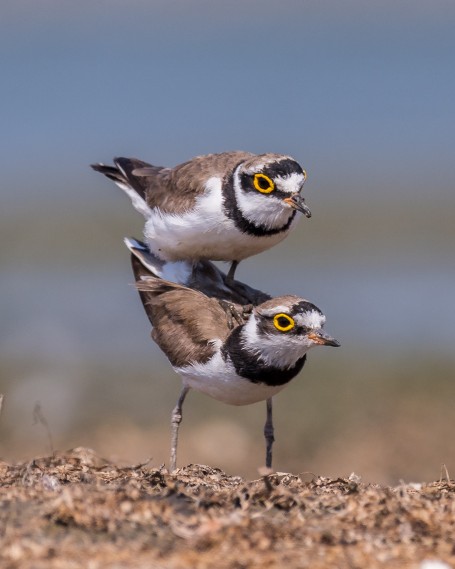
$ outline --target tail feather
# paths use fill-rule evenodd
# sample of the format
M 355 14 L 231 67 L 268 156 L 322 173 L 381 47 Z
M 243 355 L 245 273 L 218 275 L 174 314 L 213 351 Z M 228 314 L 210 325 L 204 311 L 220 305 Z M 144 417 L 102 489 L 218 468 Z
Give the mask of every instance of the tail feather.
M 160 171 L 162 167 L 155 167 L 146 162 L 133 158 L 116 157 L 114 160 L 114 164 L 116 165 L 117 169 L 122 176 L 124 180 L 131 188 L 135 190 L 144 201 L 146 201 L 146 197 L 148 185 L 148 181 L 147 178 L 141 175 L 137 176 L 135 171 L 140 171 L 145 168 Z
M 119 169 L 115 167 L 102 164 L 101 162 L 96 164 L 92 164 L 90 165 L 93 170 L 103 174 L 110 179 L 117 183 L 126 184 L 128 183 L 128 181 Z
M 142 271 L 138 265 L 135 274 L 136 280 L 138 281 L 145 277 L 152 276 L 158 278 L 163 278 L 163 267 L 165 263 L 150 252 L 149 248 L 142 242 L 133 238 L 125 238 L 124 243 L 131 253 L 140 263 Z
M 144 217 L 148 218 L 151 213 L 150 208 L 147 203 L 147 191 L 148 185 L 147 178 L 143 176 L 137 176 L 133 173 L 136 169 L 149 168 L 153 168 L 150 164 L 133 158 L 120 158 L 114 158 L 114 167 L 100 163 L 91 165 L 92 169 L 103 174 L 108 178 L 114 181 L 130 198 L 136 210 L 140 212 Z

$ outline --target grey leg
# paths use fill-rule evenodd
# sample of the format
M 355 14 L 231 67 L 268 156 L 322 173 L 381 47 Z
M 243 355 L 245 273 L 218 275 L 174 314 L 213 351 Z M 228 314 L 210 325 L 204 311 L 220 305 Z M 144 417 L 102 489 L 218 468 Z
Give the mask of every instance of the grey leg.
M 266 422 L 264 428 L 264 434 L 266 441 L 266 467 L 271 469 L 272 465 L 272 446 L 274 442 L 274 432 L 272 410 L 272 398 L 268 398 L 266 402 L 267 410 L 267 415 Z
M 232 284 L 234 280 L 234 277 L 236 269 L 239 263 L 239 261 L 235 261 L 235 260 L 231 262 L 231 265 L 229 271 L 227 275 L 226 280 L 229 283 L 227 284 Z
M 173 471 L 176 469 L 176 460 L 178 437 L 179 426 L 182 420 L 182 409 L 183 403 L 188 392 L 190 388 L 185 386 L 184 386 L 181 391 L 179 398 L 175 407 L 172 412 L 171 421 L 172 434 L 171 445 L 170 470 Z
M 250 304 L 255 305 L 260 302 L 255 302 L 256 298 L 255 291 L 246 285 L 234 279 L 235 272 L 240 262 L 233 260 L 231 264 L 230 268 L 224 280 L 224 284 L 231 289 L 232 293 L 232 297 L 234 303 L 243 305 L 246 304 Z

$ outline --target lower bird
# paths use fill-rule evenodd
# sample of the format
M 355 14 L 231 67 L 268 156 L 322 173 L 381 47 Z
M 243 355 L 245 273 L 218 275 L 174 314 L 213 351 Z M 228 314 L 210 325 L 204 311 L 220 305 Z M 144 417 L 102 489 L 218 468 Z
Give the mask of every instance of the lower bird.
M 339 342 L 322 330 L 326 319 L 319 308 L 310 302 L 297 296 L 287 295 L 268 299 L 242 313 L 236 321 L 227 314 L 223 301 L 193 288 L 165 280 L 159 277 L 150 262 L 145 266 L 141 258 L 131 246 L 133 271 L 144 308 L 153 327 L 152 337 L 168 358 L 173 368 L 181 376 L 183 387 L 171 417 L 172 433 L 170 468 L 175 471 L 179 425 L 182 419 L 182 405 L 190 389 L 195 389 L 223 402 L 233 405 L 246 405 L 266 400 L 267 415 L 264 430 L 266 444 L 266 467 L 271 469 L 274 434 L 272 414 L 272 397 L 284 388 L 302 369 L 306 360 L 308 350 L 317 345 L 340 346 Z

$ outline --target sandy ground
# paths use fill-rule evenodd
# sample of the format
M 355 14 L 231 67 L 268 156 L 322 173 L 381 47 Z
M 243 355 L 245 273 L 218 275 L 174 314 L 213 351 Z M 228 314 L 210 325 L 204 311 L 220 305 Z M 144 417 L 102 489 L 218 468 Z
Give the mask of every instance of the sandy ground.
M 274 473 L 252 481 L 228 476 L 219 470 L 199 465 L 189 465 L 171 474 L 164 468 L 150 468 L 147 464 L 121 467 L 102 459 L 89 449 L 79 448 L 71 451 L 14 465 L 0 462 L 0 567 L 28 569 L 55 568 L 230 568 L 271 567 L 302 568 L 424 568 L 424 561 L 438 560 L 455 567 L 455 483 L 447 479 L 428 484 L 410 484 L 388 487 L 363 483 L 354 475 L 347 479 L 318 478 L 308 474 L 299 475 Z

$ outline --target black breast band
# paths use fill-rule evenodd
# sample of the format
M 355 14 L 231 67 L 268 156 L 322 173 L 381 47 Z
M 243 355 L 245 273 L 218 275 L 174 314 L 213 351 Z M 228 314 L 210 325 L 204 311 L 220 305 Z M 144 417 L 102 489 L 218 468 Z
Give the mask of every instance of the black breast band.
M 306 354 L 295 363 L 294 366 L 288 369 L 283 369 L 273 366 L 267 365 L 249 352 L 242 345 L 240 333 L 244 326 L 238 326 L 231 334 L 222 348 L 222 355 L 224 359 L 229 356 L 238 375 L 249 380 L 254 383 L 261 383 L 270 386 L 278 386 L 286 384 L 291 380 L 300 372 L 304 365 L 306 360 Z

